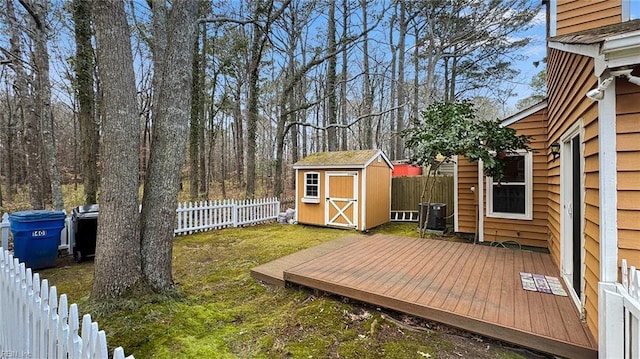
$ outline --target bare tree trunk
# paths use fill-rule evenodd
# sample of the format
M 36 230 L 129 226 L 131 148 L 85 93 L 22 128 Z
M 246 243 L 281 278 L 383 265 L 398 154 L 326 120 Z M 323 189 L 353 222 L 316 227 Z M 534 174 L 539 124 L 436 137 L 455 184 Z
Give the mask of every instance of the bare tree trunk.
M 18 107 L 23 123 L 23 142 L 26 155 L 26 165 L 24 168 L 26 177 L 29 185 L 30 197 L 30 202 L 32 209 L 40 209 L 44 208 L 44 199 L 43 180 L 41 172 L 42 166 L 40 151 L 40 128 L 35 111 L 33 94 L 29 93 L 29 80 L 23 64 L 24 60 L 22 55 L 23 53 L 20 28 L 15 16 L 14 2 L 11 0 L 6 0 L 7 21 L 11 32 L 10 43 L 10 48 L 14 58 L 13 67 L 16 74 L 14 85 L 16 95 L 19 100 Z
M 291 162 L 294 163 L 298 161 L 299 157 L 299 146 L 298 142 L 299 132 L 299 125 L 294 125 L 290 128 L 291 150 Z M 289 95 L 289 109 L 294 109 L 296 106 L 296 94 L 292 91 Z M 291 114 L 292 118 L 292 122 L 297 122 L 298 114 L 296 111 L 295 113 Z
M 392 53 L 390 71 L 391 75 L 390 84 L 390 108 L 396 108 L 396 90 L 398 87 L 396 80 L 397 52 L 397 46 L 393 43 L 394 26 L 396 22 L 397 10 L 397 2 L 394 10 L 394 14 L 390 20 L 389 31 L 389 43 L 391 54 Z M 396 126 L 395 115 L 398 110 L 397 109 L 390 112 L 390 132 L 391 136 L 389 147 L 390 152 L 389 154 L 391 159 L 394 160 L 398 159 L 397 156 L 394 138 L 396 131 Z
M 220 160 L 220 173 L 221 181 L 220 179 L 221 185 L 221 194 L 224 199 L 227 195 L 226 190 L 227 168 L 226 162 L 226 158 L 224 155 Z M 223 130 L 221 138 L 221 153 L 227 153 L 226 149 L 228 148 L 228 137 Z
M 456 89 L 457 67 L 457 57 L 453 55 L 452 60 L 451 70 L 450 81 L 450 87 L 449 89 L 450 91 L 448 95 L 448 102 L 452 102 L 455 101 L 456 95 Z M 454 48 L 454 54 L 456 50 Z
M 148 164 L 149 152 L 150 145 L 151 139 L 151 128 L 152 116 L 153 116 L 151 112 L 147 112 L 145 115 L 142 138 L 141 151 L 139 178 L 139 183 L 142 185 L 146 180 L 146 176 Z
M 406 5 L 405 0 L 400 0 L 400 15 L 399 22 L 398 59 L 397 95 L 397 105 L 399 106 L 405 103 L 405 86 L 404 82 L 405 68 L 405 44 L 407 28 L 406 11 Z M 395 151 L 396 159 L 404 159 L 404 142 L 400 134 L 404 129 L 404 106 L 400 106 L 397 111 L 395 141 Z
M 15 163 L 16 159 L 14 153 L 14 140 L 16 136 L 16 131 L 13 126 L 17 126 L 17 121 L 14 120 L 16 113 L 13 107 L 8 90 L 6 93 L 6 104 L 7 108 L 6 119 L 7 117 L 6 125 L 7 129 L 6 134 L 6 151 L 5 162 L 7 165 L 5 173 L 5 176 L 7 180 L 6 191 L 6 200 L 13 201 L 13 197 L 15 193 Z
M 61 180 L 56 158 L 51 105 L 51 87 L 49 77 L 49 58 L 47 48 L 47 33 L 46 22 L 48 1 L 44 0 L 36 0 L 32 1 L 24 0 L 20 0 L 21 4 L 25 7 L 31 16 L 32 30 L 32 37 L 35 47 L 33 61 L 36 72 L 36 79 L 37 103 L 36 110 L 40 118 L 41 129 L 43 145 L 43 151 L 49 178 L 53 203 L 53 207 L 58 210 L 64 210 L 64 203 L 62 193 Z
M 138 196 L 138 156 L 133 155 L 139 150 L 138 112 L 133 61 L 130 44 L 130 34 L 123 2 L 107 0 L 98 0 L 93 2 L 93 9 L 99 69 L 104 107 L 102 126 L 103 140 L 104 145 L 102 150 L 103 174 L 101 178 L 101 204 L 96 247 L 95 271 L 92 295 L 97 298 L 113 297 L 123 295 L 141 280 L 141 264 Z
M 74 0 L 73 16 L 75 26 L 76 56 L 75 67 L 77 86 L 77 95 L 79 107 L 79 119 L 81 138 L 83 184 L 86 204 L 97 203 L 98 177 L 97 159 L 99 138 L 95 118 L 94 70 L 95 72 L 93 47 L 91 41 L 92 34 L 91 23 L 91 2 L 87 0 Z
M 337 130 L 335 126 L 337 122 L 336 83 L 336 65 L 337 67 L 336 55 L 329 57 L 326 80 L 327 86 L 327 120 L 329 127 L 326 131 L 327 133 L 327 143 L 329 152 L 338 150 L 338 143 Z M 336 54 L 336 30 L 335 7 L 335 0 L 330 0 L 328 20 L 328 52 L 332 54 Z
M 419 93 L 419 75 L 420 71 L 419 66 L 419 52 L 420 46 L 418 46 L 419 42 L 419 29 L 417 23 L 415 27 L 413 62 L 414 68 L 413 95 L 413 99 L 411 107 L 412 111 L 411 115 L 413 119 L 417 119 L 419 115 L 418 113 Z
M 247 177 L 246 198 L 253 198 L 255 194 L 256 168 L 256 147 L 258 107 L 259 88 L 258 84 L 259 78 L 259 69 L 264 42 L 264 35 L 260 26 L 256 23 L 253 24 L 253 36 L 251 44 L 251 56 L 248 74 L 249 90 L 247 108 Z M 257 5 L 259 8 L 261 5 Z
M 304 126 L 300 127 L 296 126 L 297 132 L 301 132 L 302 148 L 302 158 L 306 157 L 308 154 L 308 136 L 307 127 Z M 298 88 L 298 93 L 297 98 L 301 101 L 305 99 L 305 95 L 307 91 L 307 83 L 306 78 L 302 78 L 302 81 Z M 302 63 L 307 63 L 306 58 L 306 51 L 303 45 L 303 50 L 301 54 L 302 59 Z M 295 189 L 295 179 L 292 175 L 293 180 L 291 182 L 292 188 Z M 303 118 L 307 118 L 307 111 L 305 110 L 302 115 Z M 292 161 L 294 163 L 298 161 L 298 157 Z
M 256 152 L 259 86 L 258 86 L 260 67 L 265 46 L 268 40 L 270 27 L 276 19 L 280 17 L 291 1 L 292 0 L 285 0 L 278 9 L 274 11 L 274 2 L 271 0 L 266 4 L 259 0 L 254 6 L 254 18 L 258 19 L 261 15 L 266 17 L 265 23 L 261 25 L 256 22 L 253 23 L 253 35 L 250 50 L 250 58 L 248 70 L 249 91 L 247 105 L 247 181 L 246 194 L 247 198 L 253 198 L 255 194 L 256 168 L 255 158 Z
M 347 75 L 348 77 L 347 68 L 348 51 L 346 46 L 344 46 L 342 53 L 341 82 L 340 90 L 341 100 L 341 124 L 346 127 L 340 129 L 341 137 L 340 149 L 345 152 L 348 147 L 348 128 L 345 126 L 348 124 L 347 115 L 348 110 L 347 107 Z M 348 19 L 348 0 L 343 0 L 342 6 L 343 8 L 343 23 L 342 44 L 346 41 L 347 37 Z
M 320 116 L 321 120 L 317 119 L 317 122 L 321 123 L 322 127 L 326 128 L 328 124 L 328 105 L 326 100 L 321 108 L 322 112 L 317 114 Z M 328 131 L 317 131 L 321 139 L 320 146 L 322 153 L 330 150 L 328 145 L 329 139 L 328 141 L 329 134 L 328 136 Z M 327 91 L 325 86 L 324 88 L 320 82 L 319 87 L 320 92 L 316 95 L 318 99 L 322 96 L 321 93 L 325 93 L 325 95 Z
M 290 130 L 291 132 L 291 158 L 289 162 L 293 164 L 300 160 L 300 153 L 301 135 L 300 131 L 306 128 L 303 126 L 294 125 Z M 295 190 L 295 171 L 291 168 L 285 166 L 282 171 L 284 174 L 284 180 L 283 187 L 287 184 L 289 189 Z M 291 94 L 291 100 L 290 107 L 295 105 L 294 101 L 301 101 L 299 96 L 298 98 L 295 94 Z M 305 115 L 295 112 L 293 120 L 297 121 Z
M 200 91 L 199 97 L 200 99 L 200 111 L 199 118 L 200 116 L 199 139 L 200 148 L 199 155 L 199 172 L 200 176 L 199 191 L 200 197 L 205 196 L 205 199 L 208 199 L 207 163 L 205 135 L 205 123 L 206 125 L 205 110 L 206 105 L 205 96 L 206 56 L 207 46 L 207 27 L 204 23 L 202 31 L 202 50 L 200 54 L 200 69 L 199 79 L 200 83 L 198 87 Z M 199 55 L 194 53 L 194 57 Z
M 286 109 L 284 98 L 281 105 L 280 117 L 277 124 L 276 129 L 276 151 L 274 165 L 275 169 L 274 188 L 273 195 L 277 197 L 281 196 L 283 189 L 284 175 L 283 170 L 284 142 L 286 134 L 286 128 L 287 116 L 283 110 Z
M 162 72 L 162 83 L 160 84 L 156 115 L 153 125 L 153 138 L 148 170 L 148 175 L 145 183 L 141 219 L 141 236 L 142 270 L 144 278 L 151 288 L 159 292 L 167 291 L 173 287 L 172 274 L 172 249 L 178 190 L 181 179 L 181 169 L 184 162 L 191 97 L 192 67 L 194 43 L 198 6 L 197 2 L 191 1 L 173 2 L 166 28 L 158 31 L 166 31 L 168 43 L 172 45 L 166 49 L 163 67 L 154 69 Z
M 210 96 L 209 123 L 209 135 L 208 162 L 207 168 L 208 176 L 206 191 L 206 198 L 209 199 L 211 190 L 211 182 L 215 181 L 215 164 L 219 163 L 221 168 L 219 172 L 223 171 L 226 154 L 224 151 L 224 139 L 225 135 L 222 131 L 223 125 L 223 119 L 220 120 L 219 125 L 216 121 L 216 116 L 218 111 L 214 111 L 215 106 L 215 94 L 217 89 L 219 70 L 215 68 L 213 75 Z M 214 156 L 216 143 L 216 139 L 220 133 L 222 138 L 221 145 L 222 149 L 221 156 Z M 212 56 L 216 56 L 215 49 L 215 40 L 218 35 L 217 28 L 211 45 L 212 52 Z M 206 60 L 206 51 L 202 53 L 205 54 L 205 62 Z
M 237 83 L 235 92 L 234 117 L 233 127 L 234 131 L 234 141 L 233 141 L 235 153 L 236 165 L 236 173 L 237 185 L 242 186 L 243 185 L 244 167 L 244 133 L 243 124 L 244 120 L 240 106 L 241 102 L 241 84 Z
M 301 127 L 296 124 L 290 128 L 291 142 L 291 163 L 296 163 L 299 159 L 299 131 Z M 292 109 L 296 108 L 296 103 L 300 103 L 304 101 L 304 97 L 299 95 L 299 94 L 296 90 L 303 86 L 302 82 L 296 84 L 296 86 L 291 88 L 291 92 L 289 94 L 289 103 L 288 108 Z M 295 76 L 295 57 L 294 53 L 296 44 L 298 39 L 297 34 L 293 34 L 295 38 L 290 47 L 289 52 L 289 74 L 291 81 L 298 82 L 292 78 Z M 281 178 L 280 181 L 287 183 L 287 173 L 291 172 L 285 170 L 280 163 L 280 167 L 276 167 L 276 171 L 275 178 L 278 179 L 278 171 L 285 174 L 284 179 Z M 291 114 L 294 124 L 301 117 L 298 111 Z M 295 188 L 295 181 L 289 181 L 289 188 Z M 278 184 L 276 186 L 284 187 L 284 183 Z M 303 54 L 302 62 L 304 65 L 305 59 Z M 275 197 L 281 197 L 281 193 Z M 292 173 L 290 177 L 294 177 Z M 299 80 L 302 81 L 302 76 Z
M 362 11 L 362 27 L 364 32 L 365 30 L 363 41 L 363 88 L 364 106 L 362 115 L 371 115 L 373 103 L 373 94 L 371 90 L 371 84 L 369 62 L 368 39 L 368 35 L 366 31 L 368 27 L 367 16 L 367 0 L 360 0 L 360 4 Z M 364 135 L 364 144 L 367 149 L 373 149 L 373 134 L 372 132 L 373 124 L 370 116 L 363 119 Z
M 189 172 L 190 194 L 190 201 L 198 201 L 199 163 L 200 127 L 202 126 L 202 118 L 200 118 L 202 102 L 202 93 L 200 76 L 204 74 L 200 72 L 200 57 L 195 54 L 199 54 L 199 37 L 195 37 L 194 42 L 194 51 L 192 67 L 193 78 L 191 84 L 192 98 L 191 105 L 189 135 Z

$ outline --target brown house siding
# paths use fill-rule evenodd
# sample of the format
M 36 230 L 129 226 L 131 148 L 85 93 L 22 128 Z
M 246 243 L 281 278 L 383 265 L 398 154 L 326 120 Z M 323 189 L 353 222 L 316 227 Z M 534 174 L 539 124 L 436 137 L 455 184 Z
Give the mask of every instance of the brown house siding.
M 548 49 L 548 73 L 549 116 L 549 144 L 558 140 L 577 121 L 582 120 L 583 130 L 584 184 L 585 188 L 584 199 L 585 204 L 584 209 L 585 275 L 587 284 L 584 291 L 586 299 L 585 310 L 587 323 L 593 335 L 597 337 L 597 286 L 599 275 L 599 195 L 598 133 L 597 103 L 586 98 L 585 94 L 597 85 L 597 79 L 593 74 L 593 62 L 590 58 L 553 49 Z M 548 193 L 549 213 L 549 230 L 551 235 L 550 250 L 553 258 L 560 267 L 560 209 L 560 161 L 549 161 Z
M 484 241 L 501 241 L 514 240 L 523 245 L 542 247 L 548 247 L 547 206 L 547 166 L 548 152 L 546 144 L 546 109 L 537 112 L 509 126 L 516 130 L 518 134 L 524 134 L 532 137 L 531 147 L 533 151 L 533 220 L 521 220 L 484 217 Z M 488 207 L 485 202 L 485 209 Z
M 459 226 L 458 231 L 462 233 L 475 233 L 477 229 L 476 227 L 477 217 L 476 211 L 478 187 L 478 177 L 477 164 L 472 163 L 465 158 L 459 156 L 458 161 L 458 183 L 457 187 L 458 195 L 458 223 Z M 470 190 L 471 187 L 475 187 L 475 193 Z
M 621 22 L 621 15 L 622 11 L 621 0 L 557 0 L 556 14 L 557 24 L 556 31 L 557 35 L 562 35 L 566 34 Z
M 640 95 L 640 87 L 629 83 L 623 79 L 618 79 L 616 89 L 617 96 L 616 103 L 617 121 L 616 125 L 617 137 L 617 148 L 618 160 L 617 164 L 618 186 L 617 200 L 618 212 L 618 235 L 619 259 L 626 258 L 630 264 L 640 268 L 640 119 L 640 103 L 638 99 Z

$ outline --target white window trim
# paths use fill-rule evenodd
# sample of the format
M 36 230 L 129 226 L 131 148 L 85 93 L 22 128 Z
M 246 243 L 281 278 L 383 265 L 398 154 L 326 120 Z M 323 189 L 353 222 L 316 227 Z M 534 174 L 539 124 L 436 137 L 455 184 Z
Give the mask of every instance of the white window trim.
M 304 175 L 304 180 L 303 195 L 301 199 L 301 202 L 306 203 L 320 203 L 320 174 L 319 172 L 311 171 L 307 171 L 309 172 L 304 172 L 303 177 Z M 318 194 L 317 196 L 307 196 L 307 176 L 312 174 L 316 174 L 318 182 L 316 186 L 317 186 L 317 190 Z
M 487 212 L 486 216 L 492 218 L 514 219 L 525 220 L 533 220 L 533 158 L 532 153 L 522 150 L 517 151 L 517 155 L 523 155 L 525 160 L 525 213 L 523 214 L 496 212 L 493 211 L 493 178 L 488 176 L 486 178 L 486 198 Z

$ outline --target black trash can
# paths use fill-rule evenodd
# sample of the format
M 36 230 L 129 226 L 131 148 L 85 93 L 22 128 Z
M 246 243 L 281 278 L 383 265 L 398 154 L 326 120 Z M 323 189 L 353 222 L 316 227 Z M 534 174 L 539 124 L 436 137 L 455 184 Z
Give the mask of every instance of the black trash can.
M 75 240 L 74 241 L 73 253 L 75 261 L 78 263 L 90 257 L 94 257 L 95 255 L 97 228 L 99 209 L 99 205 L 97 204 L 80 206 L 73 209 L 72 216 L 73 227 Z
M 442 231 L 446 229 L 446 204 L 440 203 L 431 203 L 429 207 L 429 203 L 419 203 L 419 210 L 421 214 L 420 224 L 420 228 L 424 228 L 424 222 L 426 218 L 427 223 L 426 228 L 429 229 Z M 428 217 L 427 219 L 427 210 L 430 206 Z

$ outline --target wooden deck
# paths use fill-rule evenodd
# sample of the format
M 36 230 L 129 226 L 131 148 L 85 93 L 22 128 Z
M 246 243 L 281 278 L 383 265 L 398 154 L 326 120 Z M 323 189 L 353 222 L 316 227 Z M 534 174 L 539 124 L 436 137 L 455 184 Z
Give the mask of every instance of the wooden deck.
M 284 271 L 288 269 L 339 249 L 352 243 L 357 240 L 365 238 L 363 235 L 349 235 L 309 248 L 308 248 L 292 254 L 261 265 L 251 270 L 251 276 L 255 279 L 280 287 L 285 287 Z
M 254 278 L 274 284 L 294 283 L 407 313 L 552 354 L 570 358 L 597 358 L 597 344 L 579 318 L 578 311 L 570 298 L 522 290 L 519 272 L 529 272 L 559 277 L 559 272 L 548 254 L 436 240 L 411 238 L 386 235 L 375 235 L 370 237 L 351 236 L 334 244 L 326 244 L 319 248 L 303 251 L 299 257 L 294 254 L 274 262 L 256 268 L 251 272 Z

